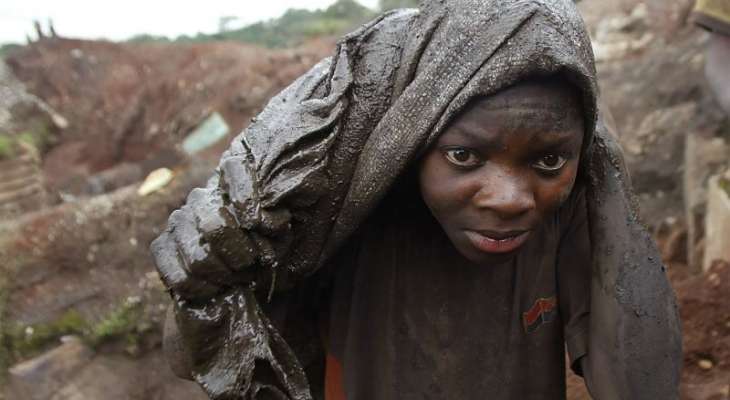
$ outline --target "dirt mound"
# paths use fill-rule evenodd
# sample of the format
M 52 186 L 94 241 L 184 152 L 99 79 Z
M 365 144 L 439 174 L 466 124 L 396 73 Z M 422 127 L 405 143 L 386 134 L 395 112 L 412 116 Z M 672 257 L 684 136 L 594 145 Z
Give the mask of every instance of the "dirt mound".
M 69 125 L 57 140 L 58 144 L 43 157 L 48 184 L 52 191 L 68 189 L 73 182 L 125 162 L 135 163 L 158 157 L 162 150 L 171 150 L 204 118 L 215 110 L 223 116 L 234 134 L 240 131 L 266 100 L 331 51 L 331 43 L 325 41 L 312 43 L 296 50 L 269 50 L 238 43 L 172 44 L 161 43 L 131 44 L 51 38 L 46 38 L 10 54 L 7 63 L 32 93 L 43 99 L 68 119 Z
M 683 378 L 684 398 L 701 400 L 716 399 L 727 399 L 730 395 L 730 328 L 730 263 L 718 262 L 704 275 L 694 277 L 674 284 L 680 303 L 680 311 L 683 323 L 685 363 Z

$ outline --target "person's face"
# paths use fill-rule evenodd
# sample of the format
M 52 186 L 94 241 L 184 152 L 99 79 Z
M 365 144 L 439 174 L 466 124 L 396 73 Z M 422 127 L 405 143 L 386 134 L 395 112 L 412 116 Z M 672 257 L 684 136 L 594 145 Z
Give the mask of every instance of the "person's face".
M 547 84 L 520 84 L 488 98 L 476 99 L 457 117 L 453 120 L 422 160 L 419 172 L 419 181 L 422 198 L 457 250 L 470 261 L 480 264 L 502 261 L 516 254 L 543 220 L 554 212 L 569 195 L 575 182 L 584 132 L 583 119 L 576 92 L 567 85 Z

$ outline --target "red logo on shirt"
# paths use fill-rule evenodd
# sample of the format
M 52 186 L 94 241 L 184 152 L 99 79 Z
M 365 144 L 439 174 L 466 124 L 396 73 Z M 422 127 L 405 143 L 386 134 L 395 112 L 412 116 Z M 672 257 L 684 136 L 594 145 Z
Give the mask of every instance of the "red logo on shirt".
M 551 322 L 555 319 L 557 301 L 554 295 L 547 298 L 541 298 L 535 301 L 534 305 L 530 309 L 529 311 L 523 313 L 523 325 L 526 332 L 531 333 L 537 330 L 542 324 Z

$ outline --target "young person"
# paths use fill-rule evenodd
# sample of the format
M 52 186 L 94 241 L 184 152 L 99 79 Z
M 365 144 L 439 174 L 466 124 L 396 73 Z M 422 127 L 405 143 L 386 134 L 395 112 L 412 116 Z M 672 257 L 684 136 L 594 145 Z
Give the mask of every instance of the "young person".
M 565 396 L 565 342 L 575 370 L 587 350 L 590 285 L 590 251 L 583 184 L 576 185 L 584 131 L 581 98 L 571 84 L 558 78 L 523 81 L 492 96 L 472 99 L 414 165 L 414 173 L 405 175 L 333 262 L 335 271 L 328 330 L 329 372 L 327 386 L 335 399 L 421 399 L 428 398 L 461 399 L 477 398 L 554 399 Z M 344 371 L 340 378 L 331 371 Z
M 174 315 L 169 322 L 166 342 L 177 373 L 197 380 L 212 399 L 313 399 L 324 395 L 328 399 L 564 399 L 564 342 L 574 370 L 582 374 L 596 399 L 677 399 L 681 343 L 675 302 L 654 244 L 637 220 L 620 151 L 597 117 L 595 71 L 590 42 L 573 2 L 561 0 L 444 0 L 424 2 L 423 9 L 388 13 L 341 40 L 334 57 L 323 61 L 273 99 L 245 132 L 235 139 L 206 187 L 192 191 L 185 206 L 171 215 L 168 229 L 152 245 L 157 267 L 174 300 Z M 316 368 L 326 356 L 326 377 Z

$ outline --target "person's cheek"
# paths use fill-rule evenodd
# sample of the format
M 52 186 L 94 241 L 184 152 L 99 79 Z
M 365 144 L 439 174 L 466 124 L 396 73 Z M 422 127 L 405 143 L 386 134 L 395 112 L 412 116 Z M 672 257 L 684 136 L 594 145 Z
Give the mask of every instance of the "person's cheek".
M 453 191 L 451 187 L 452 182 L 450 182 L 448 175 L 443 169 L 439 170 L 431 170 L 429 174 L 425 177 L 428 181 L 424 195 L 424 200 L 434 215 L 440 219 L 449 214 L 454 202 L 452 198 Z
M 445 162 L 439 158 L 440 154 L 427 158 L 421 168 L 420 179 L 421 193 L 424 201 L 434 216 L 443 225 L 449 223 L 458 212 L 461 197 L 463 197 L 463 192 L 460 188 L 463 177 L 458 174 Z
M 569 197 L 572 191 L 575 182 L 577 171 L 577 164 L 570 163 L 560 175 L 552 179 L 543 182 L 540 186 L 539 194 L 541 214 L 546 215 L 558 209 Z
M 442 207 L 441 203 L 443 203 L 441 191 L 444 183 L 442 178 L 443 172 L 438 162 L 437 155 L 432 152 L 425 158 L 420 166 L 419 177 L 419 184 L 422 198 L 433 214 L 436 215 Z

